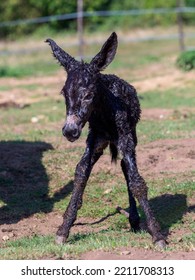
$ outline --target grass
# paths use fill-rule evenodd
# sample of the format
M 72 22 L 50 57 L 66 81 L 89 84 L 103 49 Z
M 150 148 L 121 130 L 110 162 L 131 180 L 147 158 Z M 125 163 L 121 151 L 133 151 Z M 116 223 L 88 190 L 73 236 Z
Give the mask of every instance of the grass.
M 191 87 L 188 86 L 186 90 L 186 88 L 176 88 L 164 91 L 153 91 L 144 93 L 143 98 L 141 101 L 143 109 L 144 108 L 167 108 L 176 109 L 186 107 L 191 107 L 190 108 L 195 106 L 195 102 L 193 97 L 194 93 L 194 87 L 195 86 Z
M 49 258 L 53 257 L 57 259 L 73 259 L 78 258 L 79 255 L 85 252 L 101 248 L 105 250 L 114 249 L 119 246 L 135 246 L 134 238 L 135 234 L 121 231 L 103 230 L 98 233 L 94 234 L 95 233 L 82 234 L 78 233 L 71 237 L 70 238 L 68 243 L 64 246 L 59 246 L 54 243 L 54 236 L 34 236 L 30 238 L 23 238 L 14 242 L 7 242 L 6 249 L 2 248 L 1 251 L 2 255 L 6 250 L 6 254 L 9 259 L 28 259 L 29 254 L 33 259 L 45 258 Z M 144 234 L 139 234 L 140 242 L 143 246 L 148 247 L 147 242 L 147 238 L 144 238 Z M 18 248 L 22 248 L 19 251 Z
M 88 251 L 97 249 L 108 250 L 114 249 L 120 247 L 125 247 L 129 246 L 142 248 L 156 250 L 151 243 L 149 234 L 144 231 L 138 234 L 133 233 L 129 231 L 128 223 L 126 218 L 116 213 L 111 205 L 107 208 L 104 201 L 104 208 L 101 212 L 101 205 L 98 205 L 97 201 L 91 200 L 92 197 L 98 198 L 97 190 L 92 185 L 85 195 L 85 203 L 78 216 L 83 217 L 87 214 L 87 217 L 100 218 L 109 213 L 115 213 L 106 220 L 106 229 L 101 229 L 96 233 L 92 232 L 95 225 L 89 225 L 90 232 L 82 233 L 78 233 L 71 235 L 66 246 L 59 246 L 55 244 L 53 235 L 49 235 L 43 236 L 39 235 L 35 235 L 28 237 L 24 237 L 14 241 L 8 241 L 2 245 L 0 250 L 1 254 L 1 258 L 16 259 L 28 259 L 29 257 L 33 259 L 42 258 L 63 258 L 67 259 L 78 258 L 80 254 Z M 195 189 L 195 184 L 191 182 L 183 182 L 176 184 L 175 178 L 161 182 L 162 188 L 156 185 L 159 184 L 159 180 L 149 183 L 150 187 L 150 203 L 161 225 L 163 232 L 167 231 L 180 230 L 182 224 L 183 230 L 187 229 L 187 233 L 182 235 L 182 240 L 178 243 L 175 239 L 170 240 L 170 244 L 167 248 L 168 251 L 173 250 L 191 250 L 193 246 L 195 236 L 193 232 L 195 224 L 192 220 L 192 213 L 184 216 L 183 215 L 188 209 L 186 198 L 191 196 Z M 115 201 L 118 192 L 111 194 L 109 199 Z M 120 192 L 121 201 L 126 199 L 125 192 Z M 93 211 L 93 206 L 96 202 L 96 212 Z M 161 193 L 169 193 L 169 195 L 164 195 Z M 139 208 L 143 220 L 143 214 Z M 56 208 L 60 209 L 59 204 Z M 105 196 L 99 196 L 104 199 Z M 191 228 L 191 233 L 188 232 Z
M 186 119 L 180 120 L 182 119 L 172 120 L 162 120 L 164 121 L 159 120 L 151 121 L 153 120 L 146 121 L 142 121 L 138 126 L 138 132 L 140 145 L 141 144 L 162 139 L 172 139 L 187 138 L 191 138 L 194 133 L 195 115 L 191 117 Z
M 57 67 L 53 64 L 47 63 L 40 64 L 39 62 L 34 62 L 36 63 L 29 63 L 17 66 L 12 67 L 14 66 L 4 65 L 0 66 L 0 77 L 14 77 L 18 78 L 32 76 L 39 76 L 43 75 L 48 74 L 48 75 L 53 73 L 56 72 Z
M 64 74 L 54 62 L 47 62 L 51 57 L 48 49 L 43 58 L 43 53 L 31 54 L 21 57 L 8 57 L 8 66 L 0 68 L 0 73 L 3 78 L 0 88 L 0 98 L 13 95 L 16 101 L 21 100 L 23 96 L 29 98 L 28 106 L 21 108 L 0 108 L 0 151 L 1 155 L 0 176 L 0 220 L 1 228 L 9 227 L 33 217 L 44 222 L 49 212 L 61 215 L 68 204 L 72 190 L 75 167 L 84 150 L 84 145 L 87 133 L 87 127 L 85 127 L 79 141 L 74 144 L 69 144 L 61 137 L 61 128 L 64 122 L 65 111 L 63 97 L 57 95 L 60 89 L 59 81 L 52 80 L 53 76 L 58 76 L 63 81 Z M 65 246 L 55 245 L 53 233 L 48 232 L 43 235 L 36 233 L 32 233 L 28 236 L 11 239 L 0 243 L 0 259 L 36 259 L 40 258 L 65 259 L 79 258 L 82 253 L 95 249 L 110 250 L 120 247 L 132 246 L 145 249 L 158 250 L 152 245 L 150 235 L 144 231 L 138 234 L 129 231 L 128 219 L 116 212 L 117 204 L 124 208 L 128 208 L 128 200 L 126 186 L 122 173 L 115 175 L 106 164 L 97 172 L 92 172 L 84 196 L 84 204 L 78 214 L 79 219 L 86 221 L 82 232 L 75 231 L 71 233 L 68 242 Z M 195 242 L 194 229 L 193 209 L 189 203 L 193 199 L 195 192 L 194 173 L 186 170 L 181 174 L 172 174 L 168 171 L 159 178 L 145 178 L 148 184 L 150 203 L 158 219 L 165 234 L 177 232 L 169 235 L 168 251 L 192 251 Z M 162 139 L 178 139 L 194 137 L 195 115 L 193 111 L 194 105 L 194 83 L 184 80 L 186 87 L 172 86 L 164 91 L 163 88 L 145 92 L 142 96 L 141 102 L 142 108 L 167 108 L 173 111 L 169 118 L 156 120 L 142 120 L 138 126 L 139 145 Z M 144 81 L 152 70 L 158 68 L 160 74 L 175 69 L 174 62 L 176 43 L 156 42 L 131 43 L 130 51 L 126 44 L 121 44 L 119 53 L 115 61 L 108 71 L 119 75 L 125 79 Z M 145 217 L 140 207 L 137 208 L 144 223 Z M 96 46 L 89 46 L 89 53 L 95 52 Z M 183 112 L 184 108 L 191 109 L 185 118 Z M 34 82 L 28 81 L 28 77 L 33 77 Z M 36 122 L 32 122 L 32 118 L 37 118 Z M 76 53 L 74 48 L 69 52 Z M 165 67 L 169 60 L 169 68 Z M 16 77 L 15 81 L 9 77 Z M 42 81 L 37 77 L 44 77 Z M 170 57 L 172 62 L 170 66 Z

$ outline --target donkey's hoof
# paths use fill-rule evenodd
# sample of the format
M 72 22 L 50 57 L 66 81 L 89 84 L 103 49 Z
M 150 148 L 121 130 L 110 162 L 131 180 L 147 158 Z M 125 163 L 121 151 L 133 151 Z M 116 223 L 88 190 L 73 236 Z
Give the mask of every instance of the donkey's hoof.
M 56 241 L 55 239 L 56 243 L 56 244 L 61 245 L 63 245 L 66 241 L 66 237 L 62 236 L 56 235 Z
M 155 244 L 159 249 L 165 249 L 166 248 L 166 244 L 167 244 L 165 240 L 163 239 L 156 241 Z
M 136 233 L 141 231 L 141 229 L 139 223 L 133 225 L 131 225 L 131 228 L 132 232 Z

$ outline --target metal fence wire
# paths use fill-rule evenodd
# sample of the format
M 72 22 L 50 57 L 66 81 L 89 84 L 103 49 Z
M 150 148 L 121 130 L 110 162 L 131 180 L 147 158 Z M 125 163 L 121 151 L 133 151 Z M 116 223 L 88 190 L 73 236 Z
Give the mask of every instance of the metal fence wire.
M 99 17 L 120 16 L 137 16 L 141 15 L 160 14 L 175 14 L 182 13 L 180 14 L 191 13 L 195 13 L 195 7 L 180 7 L 176 8 L 168 8 L 146 9 L 139 9 L 129 10 L 107 11 L 98 11 L 86 12 L 78 13 L 78 12 L 66 14 L 48 16 L 30 19 L 20 19 L 12 21 L 10 21 L 0 22 L 0 28 L 3 27 L 8 27 L 27 24 L 36 24 L 45 23 L 53 21 L 61 21 L 73 19 L 77 19 L 77 18 L 82 16 L 83 18 L 90 17 L 95 17 L 99 16 Z
M 43 17 L 28 19 L 21 19 L 10 21 L 0 22 L 0 28 L 7 27 L 11 27 L 21 25 L 25 25 L 46 23 L 54 21 L 64 21 L 72 19 L 78 21 L 79 18 L 96 17 L 100 17 L 123 16 L 135 16 L 155 14 L 173 14 L 177 15 L 178 21 L 178 32 L 173 34 L 163 35 L 147 36 L 140 38 L 129 38 L 127 39 L 123 38 L 123 41 L 128 42 L 134 42 L 154 40 L 160 40 L 179 39 L 180 47 L 181 51 L 185 49 L 184 42 L 182 42 L 183 38 L 195 38 L 195 33 L 184 33 L 182 26 L 181 17 L 180 15 L 188 13 L 195 13 L 195 7 L 186 7 L 180 6 L 182 7 L 170 8 L 146 9 L 142 9 L 110 11 L 94 11 L 92 12 L 78 11 L 74 13 L 57 15 L 54 15 Z M 5 55 L 13 53 L 21 53 L 23 54 L 38 51 L 38 48 L 34 49 L 11 51 L 5 51 L 7 50 L 0 51 L 0 56 Z M 78 42 L 74 45 L 78 45 L 79 49 L 79 56 L 82 56 L 82 47 L 81 44 L 85 43 L 80 34 Z

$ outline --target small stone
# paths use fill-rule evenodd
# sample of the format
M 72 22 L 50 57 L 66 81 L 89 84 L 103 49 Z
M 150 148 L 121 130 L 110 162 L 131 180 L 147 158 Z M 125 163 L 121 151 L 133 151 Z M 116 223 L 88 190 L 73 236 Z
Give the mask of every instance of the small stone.
M 113 189 L 109 189 L 105 190 L 103 194 L 109 194 L 112 190 Z
M 130 255 L 132 253 L 129 251 L 123 251 L 122 250 L 121 255 Z
M 37 123 L 38 122 L 38 118 L 36 117 L 32 117 L 31 120 L 32 123 Z
M 9 236 L 7 235 L 6 235 L 2 237 L 2 240 L 5 241 L 9 240 Z

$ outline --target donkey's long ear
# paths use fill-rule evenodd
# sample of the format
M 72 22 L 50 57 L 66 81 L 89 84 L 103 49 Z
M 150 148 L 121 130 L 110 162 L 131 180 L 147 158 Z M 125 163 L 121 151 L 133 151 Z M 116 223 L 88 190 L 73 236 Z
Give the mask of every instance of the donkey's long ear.
M 117 36 L 115 32 L 113 32 L 104 44 L 101 49 L 99 53 L 92 59 L 90 63 L 90 68 L 91 66 L 93 70 L 97 71 L 101 71 L 105 69 L 112 61 L 113 60 L 116 53 L 118 43 L 117 40 Z
M 47 39 L 45 42 L 49 43 L 50 46 L 52 50 L 54 56 L 65 69 L 67 72 L 74 68 L 78 62 L 71 56 L 63 50 L 51 39 Z

